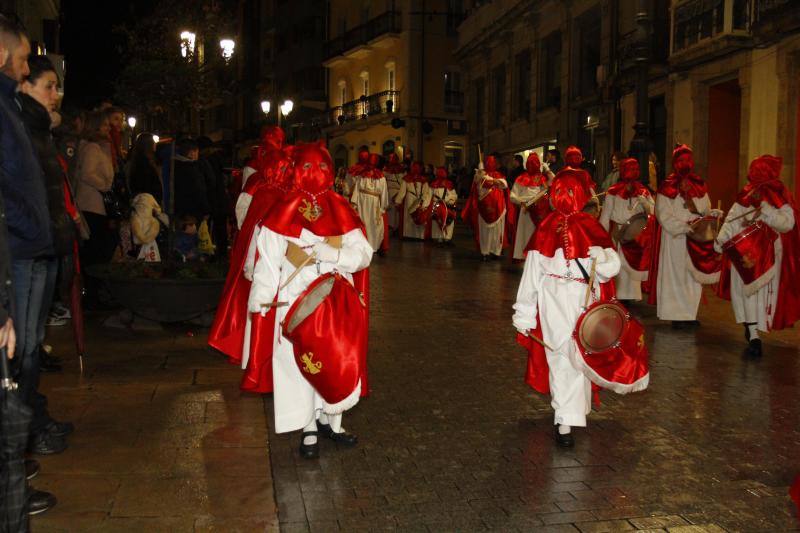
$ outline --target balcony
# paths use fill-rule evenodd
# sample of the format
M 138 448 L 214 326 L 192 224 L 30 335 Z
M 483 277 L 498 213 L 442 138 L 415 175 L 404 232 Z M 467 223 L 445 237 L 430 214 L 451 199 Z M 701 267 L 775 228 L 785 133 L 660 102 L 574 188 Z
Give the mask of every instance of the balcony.
M 397 112 L 397 108 L 399 101 L 399 91 L 385 91 L 367 96 L 363 96 L 359 99 L 348 102 L 340 106 L 333 107 L 325 114 L 317 117 L 314 121 L 318 127 L 323 128 L 335 127 L 356 124 L 370 124 L 369 120 L 382 117 L 387 119 L 389 115 Z
M 780 38 L 784 34 L 800 30 L 800 3 L 796 0 L 755 0 L 754 4 L 752 29 L 754 36 L 760 44 Z
M 460 91 L 446 90 L 444 100 L 444 108 L 445 112 L 450 113 L 463 114 L 464 106 L 464 93 Z
M 324 65 L 330 67 L 350 59 L 364 59 L 373 48 L 387 48 L 395 44 L 401 29 L 401 20 L 400 13 L 395 11 L 387 11 L 381 15 L 332 39 L 327 41 Z
M 750 30 L 753 14 L 753 0 L 687 0 L 677 4 L 673 11 L 672 26 L 672 41 L 670 61 L 674 64 L 688 64 L 711 58 L 750 46 L 752 42 Z

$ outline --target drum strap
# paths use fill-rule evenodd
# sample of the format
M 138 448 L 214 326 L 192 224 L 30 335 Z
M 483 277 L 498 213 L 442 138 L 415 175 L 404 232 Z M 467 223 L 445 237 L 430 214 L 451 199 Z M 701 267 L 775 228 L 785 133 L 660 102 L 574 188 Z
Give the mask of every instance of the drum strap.
M 298 268 L 304 264 L 309 255 L 305 252 L 303 248 L 289 241 L 287 248 L 286 255 L 287 260 L 296 268 Z M 342 245 L 342 236 L 334 236 L 328 237 L 325 240 L 329 245 L 335 248 L 341 249 Z

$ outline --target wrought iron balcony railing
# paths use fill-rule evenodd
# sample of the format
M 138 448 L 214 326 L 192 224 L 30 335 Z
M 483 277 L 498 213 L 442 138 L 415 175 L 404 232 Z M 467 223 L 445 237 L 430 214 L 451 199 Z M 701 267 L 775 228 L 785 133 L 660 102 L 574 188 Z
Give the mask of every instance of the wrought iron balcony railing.
M 749 35 L 753 13 L 753 0 L 687 0 L 675 6 L 672 23 L 672 54 L 686 50 L 706 41 L 721 36 L 736 36 L 745 37 Z
M 399 99 L 399 91 L 383 91 L 369 96 L 363 96 L 360 98 L 332 108 L 324 115 L 317 117 L 314 121 L 322 128 L 334 126 L 339 126 L 367 119 L 378 115 L 396 113 Z
M 387 11 L 381 15 L 326 42 L 326 59 L 341 55 L 354 48 L 367 44 L 382 35 L 389 33 L 399 33 L 401 30 L 401 20 L 400 13 L 393 11 Z

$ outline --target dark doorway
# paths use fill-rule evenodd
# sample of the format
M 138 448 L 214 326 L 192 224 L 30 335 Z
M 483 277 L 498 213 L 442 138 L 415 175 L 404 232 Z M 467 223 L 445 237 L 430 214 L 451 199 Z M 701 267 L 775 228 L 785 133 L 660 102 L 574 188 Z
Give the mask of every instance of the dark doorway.
M 739 186 L 739 158 L 740 136 L 741 94 L 738 80 L 732 80 L 709 87 L 709 114 L 707 178 L 712 207 L 716 207 L 718 201 L 722 202 L 723 208 L 728 209 L 734 202 Z

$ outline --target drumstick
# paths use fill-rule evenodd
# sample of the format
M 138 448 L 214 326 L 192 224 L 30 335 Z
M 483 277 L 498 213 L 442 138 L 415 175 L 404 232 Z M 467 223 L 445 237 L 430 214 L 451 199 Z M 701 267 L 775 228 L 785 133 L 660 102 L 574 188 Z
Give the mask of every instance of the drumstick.
M 732 222 L 747 216 L 748 215 L 752 214 L 760 210 L 760 206 L 756 208 L 741 214 L 729 220 L 728 222 Z
M 537 202 L 548 193 L 547 189 L 545 189 L 538 194 L 529 201 L 524 203 L 523 205 L 527 208 L 531 206 Z
M 527 336 L 535 341 L 545 348 L 551 351 L 552 351 L 552 348 L 551 348 L 541 339 L 532 334 L 528 334 Z
M 260 305 L 262 308 L 283 307 L 288 305 L 288 302 L 272 302 L 270 303 L 264 303 Z
M 590 298 L 592 293 L 592 288 L 594 283 L 596 271 L 596 262 L 597 262 L 596 258 L 592 258 L 592 262 L 590 272 L 585 299 L 584 308 L 588 306 L 590 302 Z
M 294 272 L 287 278 L 285 282 L 281 285 L 279 290 L 283 290 L 300 272 L 307 265 L 316 258 L 316 253 L 311 253 L 313 254 L 307 256 L 300 265 L 297 266 Z

